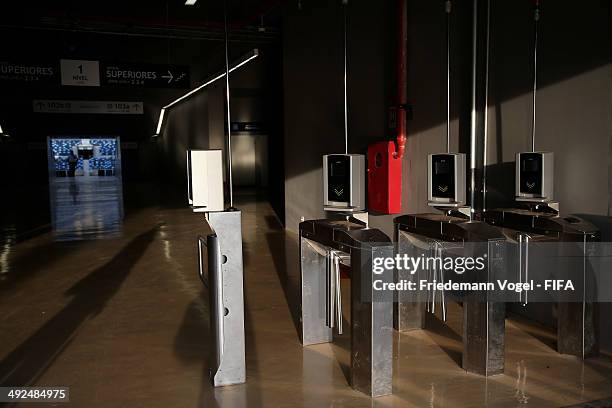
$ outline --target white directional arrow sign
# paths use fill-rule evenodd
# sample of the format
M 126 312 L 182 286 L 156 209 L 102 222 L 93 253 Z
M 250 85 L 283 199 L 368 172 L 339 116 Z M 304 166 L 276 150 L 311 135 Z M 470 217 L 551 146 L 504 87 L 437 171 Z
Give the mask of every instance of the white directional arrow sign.
M 101 69 L 102 76 L 101 81 L 101 85 L 141 87 L 180 88 L 190 88 L 189 71 L 189 67 L 176 65 L 163 64 L 130 63 L 114 62 L 112 63 L 103 63 Z
M 168 75 L 162 75 L 162 78 L 167 79 L 168 79 L 168 83 L 172 83 L 171 82 L 173 78 L 173 74 L 168 69 Z

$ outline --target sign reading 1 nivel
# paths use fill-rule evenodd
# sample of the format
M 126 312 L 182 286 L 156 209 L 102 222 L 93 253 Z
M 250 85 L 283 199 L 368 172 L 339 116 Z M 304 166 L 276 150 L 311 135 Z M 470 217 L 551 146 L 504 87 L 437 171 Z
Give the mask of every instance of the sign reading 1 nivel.
M 60 61 L 61 77 L 61 85 L 84 86 L 100 86 L 100 76 L 99 63 L 98 61 L 76 60 L 68 60 L 62 59 Z

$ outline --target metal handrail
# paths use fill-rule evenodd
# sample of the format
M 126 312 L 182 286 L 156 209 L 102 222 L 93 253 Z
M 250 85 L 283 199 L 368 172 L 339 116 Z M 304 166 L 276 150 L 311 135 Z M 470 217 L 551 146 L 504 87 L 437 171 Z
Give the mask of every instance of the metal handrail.
M 205 276 L 203 269 L 202 252 L 203 244 L 209 250 L 208 257 L 208 264 L 210 269 L 210 252 L 211 248 L 208 244 L 208 239 L 217 239 L 215 234 L 206 237 L 200 236 L 197 237 L 198 247 L 198 274 L 200 279 L 206 288 L 209 289 L 211 301 L 211 314 L 210 318 L 211 324 L 216 326 L 215 330 L 217 337 L 216 342 L 217 348 L 218 366 L 220 366 L 224 350 L 224 319 L 226 314 L 226 310 L 223 299 L 223 272 L 221 268 L 221 255 L 219 245 L 214 245 L 215 254 L 214 257 L 216 263 L 215 270 L 211 276 Z M 218 316 L 211 316 L 215 311 Z M 209 285 L 213 279 L 213 286 Z
M 529 275 L 529 241 L 532 237 L 528 234 L 522 233 L 518 233 L 519 259 L 519 284 L 528 283 Z M 528 303 L 528 291 L 525 291 L 524 298 L 523 302 L 523 294 L 522 290 L 519 294 L 519 302 L 525 307 Z M 525 244 L 525 255 L 524 259 L 525 269 L 525 278 L 523 282 L 523 241 Z
M 204 275 L 203 271 L 202 252 L 202 245 L 207 246 L 207 243 L 204 237 L 200 236 L 197 237 L 198 249 L 198 275 L 200 279 L 206 288 L 208 288 L 209 287 L 208 280 Z
M 332 250 L 328 250 L 326 256 L 326 325 L 331 328 L 337 327 L 339 336 L 343 334 L 343 321 L 340 267 L 343 256 L 339 255 L 340 251 Z

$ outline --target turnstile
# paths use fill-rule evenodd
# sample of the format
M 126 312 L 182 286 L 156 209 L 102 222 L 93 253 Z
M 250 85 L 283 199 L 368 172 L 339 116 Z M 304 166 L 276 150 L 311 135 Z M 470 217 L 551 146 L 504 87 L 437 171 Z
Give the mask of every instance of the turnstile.
M 506 235 L 518 245 L 524 259 L 522 268 L 528 267 L 533 261 L 529 256 L 529 248 L 534 254 L 535 243 L 540 242 L 556 243 L 555 261 L 557 262 L 551 278 L 568 277 L 574 279 L 579 285 L 578 298 L 571 301 L 557 301 L 556 323 L 557 327 L 557 349 L 559 353 L 573 355 L 583 358 L 595 355 L 599 353 L 598 303 L 589 299 L 589 294 L 596 291 L 588 269 L 588 259 L 591 251 L 590 246 L 593 242 L 598 242 L 601 238 L 599 230 L 592 224 L 576 216 L 560 217 L 557 210 L 550 208 L 546 203 L 527 205 L 523 208 L 494 209 L 485 212 L 485 221 L 496 226 L 503 227 Z M 573 263 L 578 270 L 565 271 L 563 276 L 560 272 L 570 256 L 581 257 L 582 261 Z M 567 243 L 575 243 L 578 251 L 573 250 Z M 534 276 L 539 272 L 531 267 L 531 275 Z M 526 298 L 522 303 L 526 307 L 530 302 Z
M 393 299 L 375 292 L 373 288 L 373 258 L 393 256 L 393 245 L 388 236 L 376 229 L 370 229 L 356 222 L 327 220 L 309 220 L 300 223 L 301 313 L 301 341 L 304 346 L 333 341 L 333 328 L 342 324 L 341 302 L 339 290 L 339 262 L 350 264 L 351 290 L 351 364 L 350 377 L 353 388 L 374 397 L 392 394 L 393 350 Z M 375 276 L 382 282 L 393 282 L 393 271 Z
M 505 238 L 499 229 L 482 222 L 472 221 L 464 217 L 441 214 L 416 214 L 396 217 L 394 221 L 398 254 L 413 254 L 415 246 L 421 245 L 423 249 L 433 249 L 432 256 L 441 258 L 445 251 L 458 251 L 464 255 L 473 255 L 474 251 L 484 252 L 486 256 L 486 267 L 478 271 L 471 271 L 465 278 L 473 282 L 491 282 L 504 273 Z M 462 365 L 465 370 L 486 376 L 502 373 L 504 369 L 505 324 L 505 303 L 492 300 L 488 293 L 465 293 L 461 298 L 463 309 L 463 339 Z M 400 331 L 406 331 L 425 328 L 425 317 L 431 302 L 435 301 L 435 292 L 429 296 L 421 291 L 399 291 L 397 302 L 394 309 L 394 328 Z M 427 276 L 397 270 L 395 281 L 422 279 L 435 280 L 444 279 L 443 272 L 435 271 Z M 443 290 L 438 296 L 442 297 L 441 308 L 445 307 L 444 298 L 445 294 Z
M 211 343 L 210 377 L 215 387 L 242 383 L 246 382 L 244 312 L 243 275 L 242 241 L 241 226 L 241 212 L 236 210 L 206 213 L 206 221 L 209 225 L 211 232 L 205 237 L 198 237 L 199 272 L 200 280 L 209 288 Z M 204 249 L 206 249 L 206 274 L 204 260 Z

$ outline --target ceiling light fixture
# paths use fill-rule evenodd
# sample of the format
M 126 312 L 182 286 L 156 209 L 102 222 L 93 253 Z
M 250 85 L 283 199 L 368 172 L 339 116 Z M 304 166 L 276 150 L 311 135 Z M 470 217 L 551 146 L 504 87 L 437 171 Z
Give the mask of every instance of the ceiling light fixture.
M 226 74 L 224 70 L 223 72 L 212 76 L 201 85 L 197 87 L 161 108 L 161 109 L 155 134 L 151 137 L 155 138 L 160 136 L 163 127 L 163 123 L 166 115 L 166 110 L 167 110 L 205 88 L 209 85 L 220 79 L 225 77 Z M 235 63 L 231 66 L 228 72 L 232 72 L 246 64 L 255 58 L 259 55 L 258 49 L 253 49 L 242 57 Z
M 0 124 L 0 137 L 9 138 L 10 138 L 10 135 L 5 133 L 4 132 Z
M 197 0 L 186 0 L 185 3 L 185 5 L 190 6 L 192 6 L 196 4 Z

